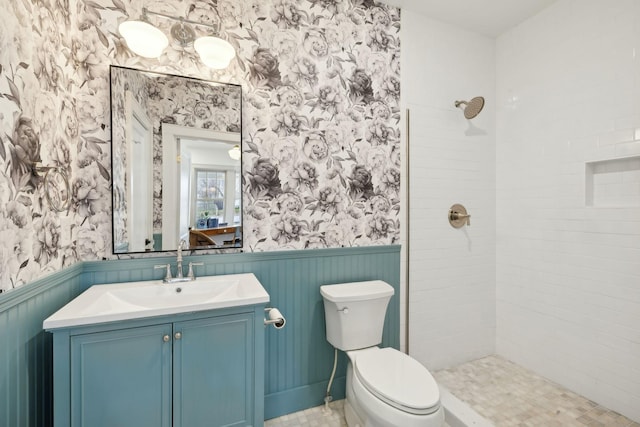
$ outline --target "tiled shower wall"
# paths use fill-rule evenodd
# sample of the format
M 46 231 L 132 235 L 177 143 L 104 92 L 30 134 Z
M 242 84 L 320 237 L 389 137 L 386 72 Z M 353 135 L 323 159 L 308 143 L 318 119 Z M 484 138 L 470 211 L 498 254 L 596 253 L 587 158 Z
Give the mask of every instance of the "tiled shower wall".
M 587 163 L 640 155 L 640 4 L 634 0 L 560 0 L 537 16 L 497 38 L 497 353 L 635 420 L 640 420 L 640 239 L 640 169 L 602 175 L 612 186 L 605 199 L 596 199 L 588 206 Z M 629 193 L 635 197 L 615 197 Z
M 410 113 L 410 225 L 409 229 L 410 261 L 409 353 L 430 369 L 439 369 L 490 354 L 495 351 L 495 50 L 494 40 L 447 25 L 406 10 L 402 17 L 403 45 L 402 99 Z M 485 96 L 486 106 L 476 119 L 469 121 L 464 118 L 463 111 L 454 106 L 455 100 L 468 100 L 476 96 Z M 447 219 L 448 209 L 455 203 L 462 203 L 471 215 L 471 226 L 459 229 L 452 228 Z

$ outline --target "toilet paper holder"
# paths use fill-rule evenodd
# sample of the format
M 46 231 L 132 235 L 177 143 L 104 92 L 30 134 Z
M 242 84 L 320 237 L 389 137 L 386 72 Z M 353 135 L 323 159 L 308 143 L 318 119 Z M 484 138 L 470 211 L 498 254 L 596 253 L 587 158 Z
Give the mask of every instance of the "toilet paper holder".
M 268 319 L 264 319 L 264 326 L 271 325 L 276 329 L 281 329 L 286 325 L 286 320 L 280 311 L 276 308 L 270 307 L 264 309 Z

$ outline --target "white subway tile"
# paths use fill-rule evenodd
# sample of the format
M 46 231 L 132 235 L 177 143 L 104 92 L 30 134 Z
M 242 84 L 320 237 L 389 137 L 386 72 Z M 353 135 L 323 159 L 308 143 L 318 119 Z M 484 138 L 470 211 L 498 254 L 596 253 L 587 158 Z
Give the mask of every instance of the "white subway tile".
M 594 178 L 596 204 L 607 204 L 611 207 L 585 207 L 585 161 L 596 161 L 640 154 L 638 63 L 631 53 L 638 45 L 639 30 L 635 21 L 640 8 L 637 2 L 560 1 L 541 14 L 497 39 L 497 99 L 503 100 L 503 110 L 497 115 L 496 196 L 497 208 L 496 239 L 496 348 L 499 353 L 615 410 L 630 416 L 640 407 L 640 377 L 634 367 L 639 365 L 640 277 L 640 207 L 613 207 L 640 196 L 639 180 L 633 170 L 604 172 Z M 509 106 L 508 101 L 515 93 L 518 102 Z

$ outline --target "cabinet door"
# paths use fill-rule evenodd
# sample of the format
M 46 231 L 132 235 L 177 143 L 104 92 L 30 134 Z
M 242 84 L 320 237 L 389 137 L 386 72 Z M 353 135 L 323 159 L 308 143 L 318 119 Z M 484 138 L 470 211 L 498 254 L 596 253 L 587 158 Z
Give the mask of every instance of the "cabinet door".
M 174 342 L 174 427 L 248 426 L 253 424 L 253 388 L 254 384 L 253 313 L 249 313 L 174 323 L 174 339 L 176 333 L 180 334 Z
M 80 335 L 71 337 L 71 409 L 72 427 L 135 427 L 148 426 L 171 427 L 171 359 L 172 355 L 171 324 L 162 325 Z

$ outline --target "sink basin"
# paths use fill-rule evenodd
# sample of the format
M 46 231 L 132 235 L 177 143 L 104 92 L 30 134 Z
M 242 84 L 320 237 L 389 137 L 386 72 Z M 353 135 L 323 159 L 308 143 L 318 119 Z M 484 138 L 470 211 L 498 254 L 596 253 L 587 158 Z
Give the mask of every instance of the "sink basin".
M 149 317 L 154 316 L 258 304 L 269 302 L 269 296 L 253 273 L 200 277 L 193 281 L 170 284 L 166 284 L 161 281 L 146 281 L 112 284 L 94 285 L 44 321 L 43 326 L 47 330 L 59 328 Z

